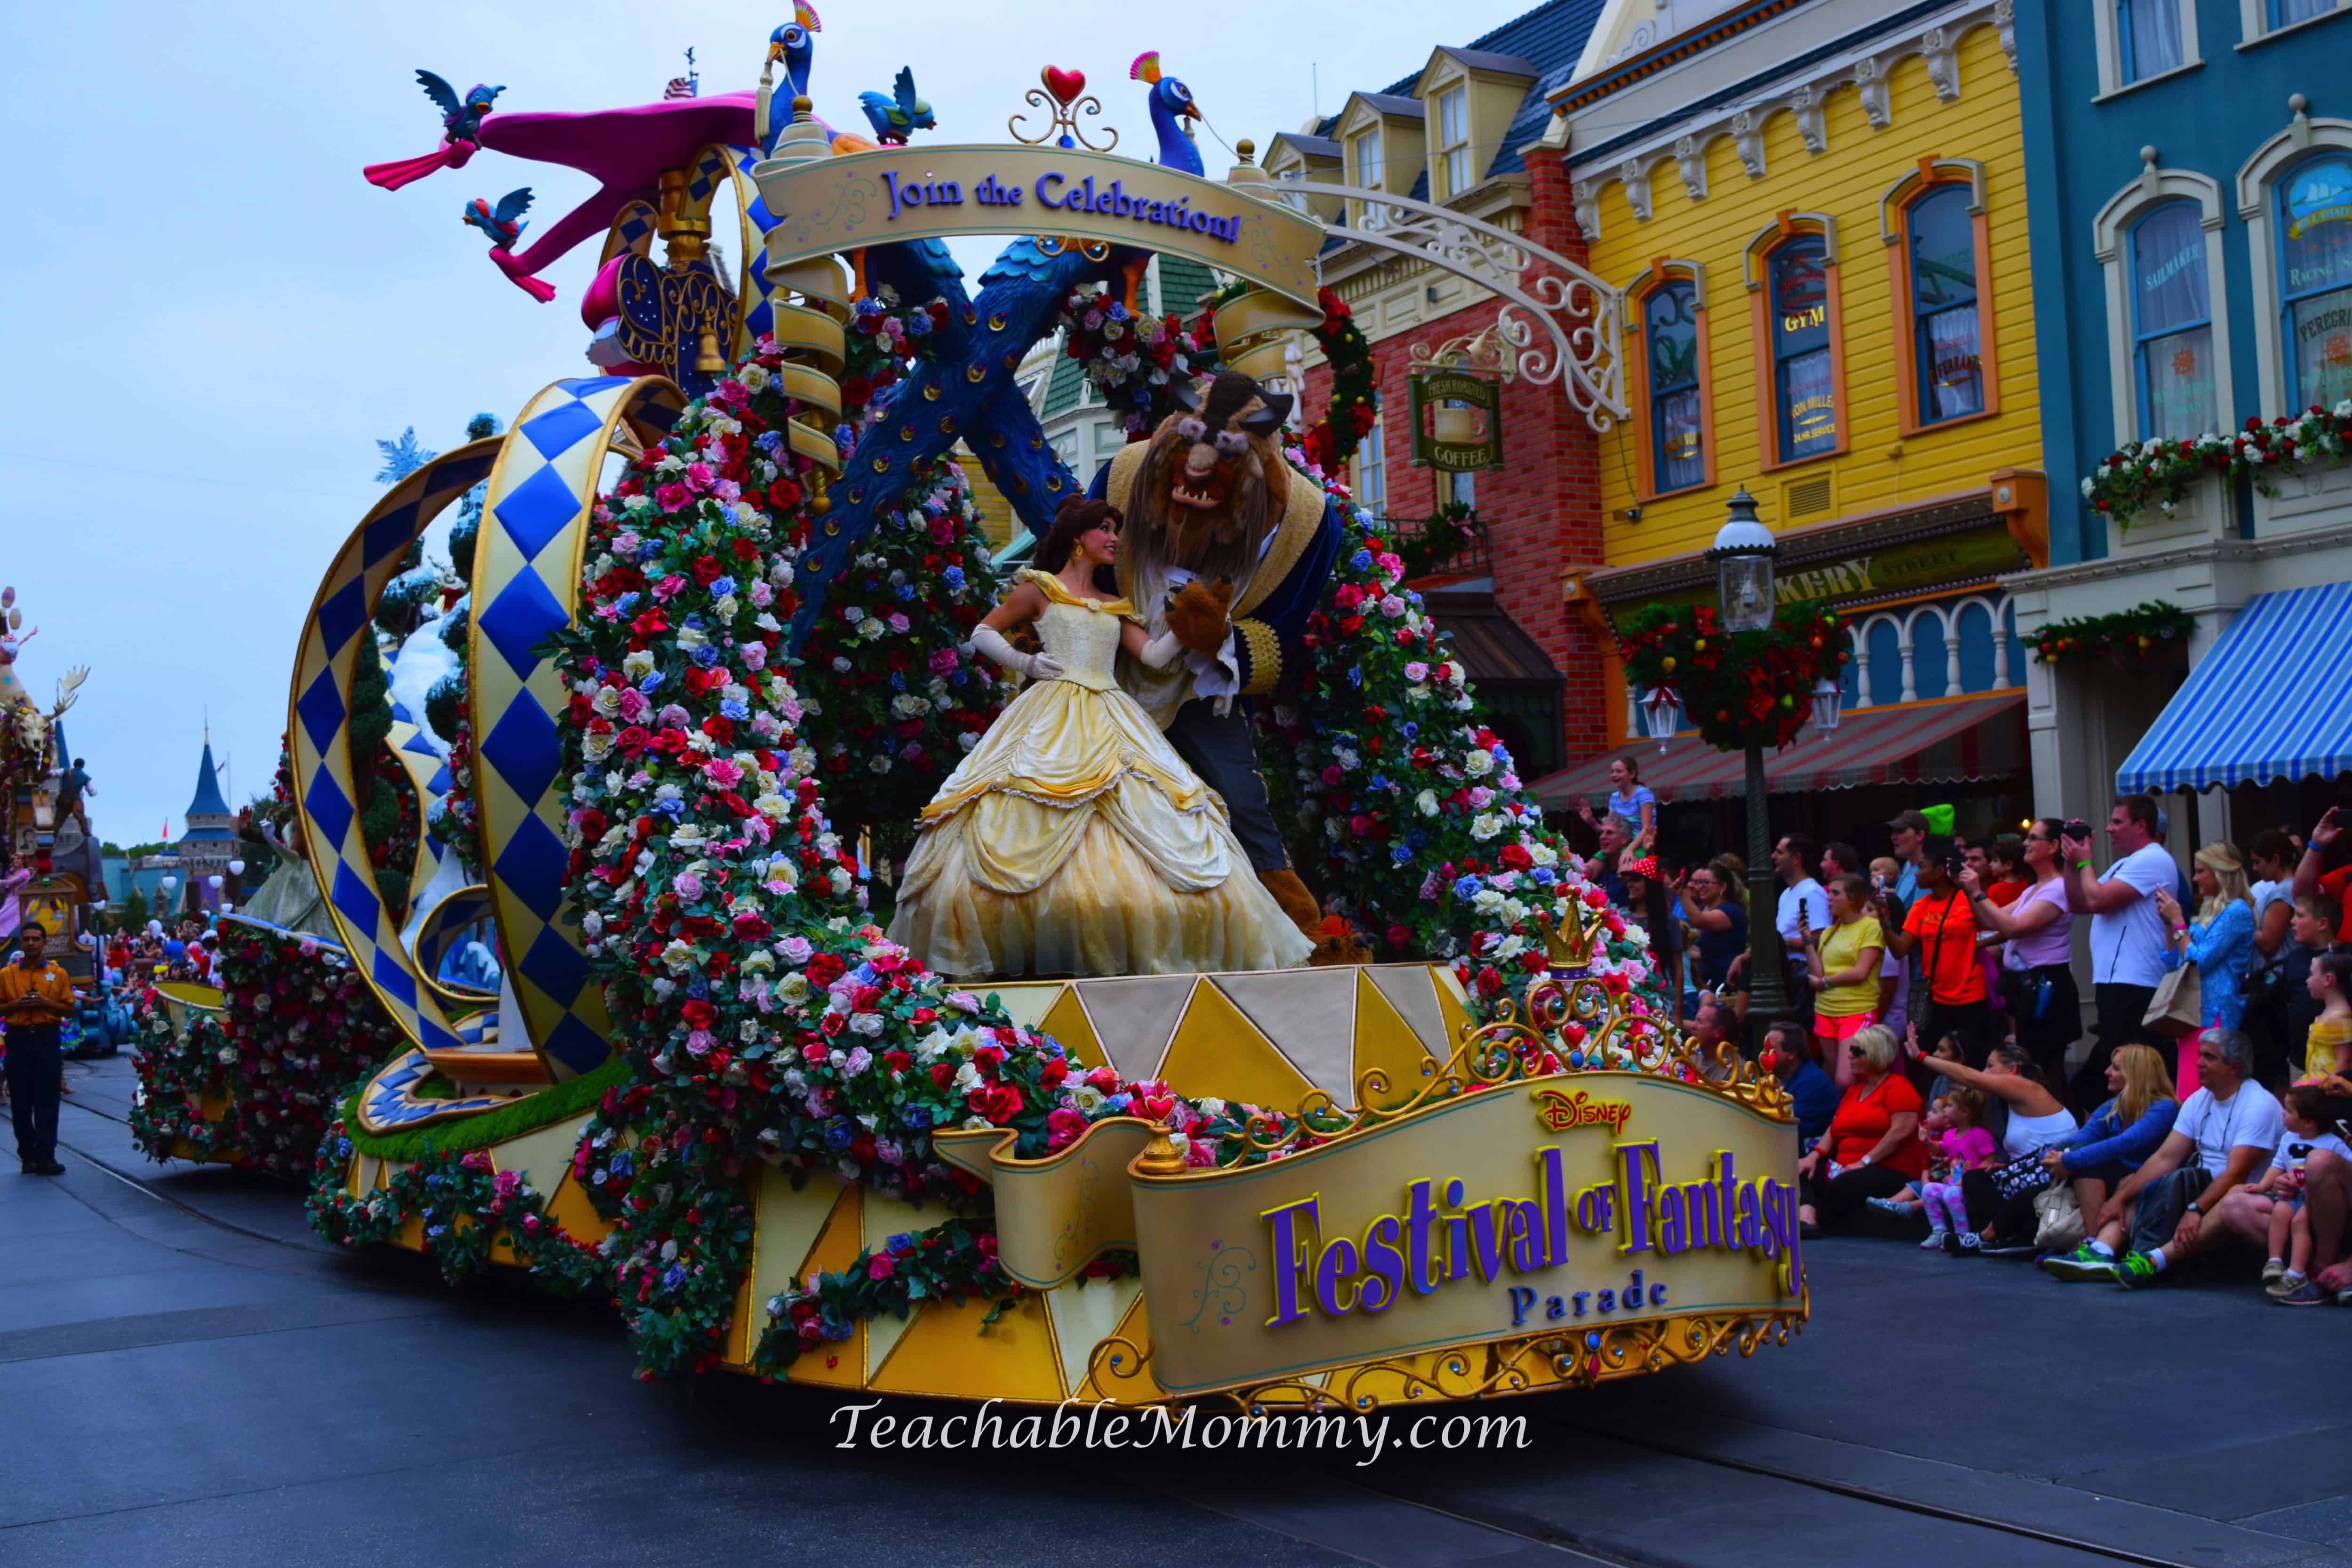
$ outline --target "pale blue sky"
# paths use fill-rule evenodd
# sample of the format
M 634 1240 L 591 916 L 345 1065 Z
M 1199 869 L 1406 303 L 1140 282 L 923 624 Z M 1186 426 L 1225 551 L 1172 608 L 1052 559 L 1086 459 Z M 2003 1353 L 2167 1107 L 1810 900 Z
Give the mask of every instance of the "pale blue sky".
M 585 175 L 486 153 L 395 194 L 368 186 L 360 168 L 437 146 L 438 117 L 411 79 L 424 66 L 455 84 L 505 83 L 505 110 L 590 109 L 654 100 L 694 45 L 706 92 L 748 89 L 788 5 L 243 4 L 136 3 L 13 8 L 1 113 L 20 190 L 11 239 L 0 252 L 0 342 L 16 370 L 0 395 L 0 571 L 39 632 L 17 668 L 43 700 L 68 664 L 93 667 L 67 731 L 95 777 L 94 826 L 126 844 L 181 829 L 207 709 L 216 755 L 233 758 L 235 803 L 266 784 L 276 759 L 296 637 L 331 552 L 377 496 L 375 440 L 413 424 L 426 447 L 453 447 L 478 409 L 506 418 L 542 384 L 584 368 L 577 301 L 597 251 L 588 241 L 547 273 L 560 297 L 538 305 L 498 273 L 458 214 L 466 199 L 533 185 L 542 227 L 590 192 Z M 825 1 L 812 85 L 820 115 L 862 130 L 855 97 L 909 64 L 947 141 L 997 141 L 1045 63 L 1084 69 L 1129 153 L 1151 155 L 1142 88 L 1126 79 L 1134 54 L 1156 47 L 1227 142 L 1295 128 L 1311 112 L 1317 64 L 1323 110 L 1419 68 L 1437 42 L 1463 43 L 1528 7 L 1517 0 L 1165 7 L 1122 22 L 1118 8 Z M 1207 130 L 1202 153 L 1213 177 L 1231 159 Z

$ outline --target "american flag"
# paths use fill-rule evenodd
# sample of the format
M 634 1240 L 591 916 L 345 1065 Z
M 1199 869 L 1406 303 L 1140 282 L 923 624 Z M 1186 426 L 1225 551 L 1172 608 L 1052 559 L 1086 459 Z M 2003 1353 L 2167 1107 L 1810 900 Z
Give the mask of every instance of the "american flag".
M 695 98 L 698 94 L 697 83 L 690 76 L 679 76 L 669 79 L 663 95 L 665 100 L 679 100 Z

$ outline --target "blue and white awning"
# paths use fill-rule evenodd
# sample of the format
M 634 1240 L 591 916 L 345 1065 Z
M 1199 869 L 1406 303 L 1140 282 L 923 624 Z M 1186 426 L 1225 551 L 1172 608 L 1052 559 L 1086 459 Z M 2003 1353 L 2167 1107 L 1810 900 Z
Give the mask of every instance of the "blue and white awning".
M 2258 595 L 2237 615 L 2116 773 L 2119 794 L 2155 793 L 2338 775 L 2352 771 L 2352 582 Z

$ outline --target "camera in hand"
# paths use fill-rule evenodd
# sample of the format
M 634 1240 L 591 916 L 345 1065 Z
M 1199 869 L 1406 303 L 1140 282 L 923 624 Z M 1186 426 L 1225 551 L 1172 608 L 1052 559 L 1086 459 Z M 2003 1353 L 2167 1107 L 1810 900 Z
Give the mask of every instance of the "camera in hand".
M 2087 821 L 2081 819 L 2071 819 L 2063 824 L 2063 832 L 2065 837 L 2086 841 L 2092 837 L 2092 828 Z

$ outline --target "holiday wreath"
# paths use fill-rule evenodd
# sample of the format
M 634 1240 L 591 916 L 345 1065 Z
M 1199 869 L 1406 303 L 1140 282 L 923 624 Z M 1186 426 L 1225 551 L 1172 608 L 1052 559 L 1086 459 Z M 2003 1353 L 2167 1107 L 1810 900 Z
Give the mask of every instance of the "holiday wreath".
M 1707 744 L 1727 751 L 1789 745 L 1811 716 L 1814 687 L 1822 680 L 1839 680 L 1851 657 L 1843 621 L 1817 601 L 1782 605 L 1769 626 L 1727 634 L 1713 605 L 1644 605 L 1627 616 L 1617 637 L 1628 680 L 1642 688 L 1667 690 L 1679 699 L 1685 717 Z

